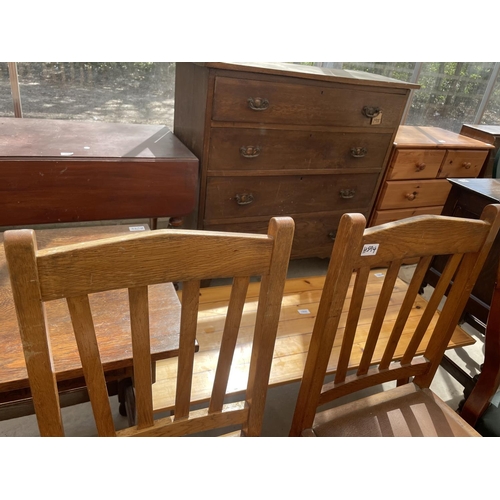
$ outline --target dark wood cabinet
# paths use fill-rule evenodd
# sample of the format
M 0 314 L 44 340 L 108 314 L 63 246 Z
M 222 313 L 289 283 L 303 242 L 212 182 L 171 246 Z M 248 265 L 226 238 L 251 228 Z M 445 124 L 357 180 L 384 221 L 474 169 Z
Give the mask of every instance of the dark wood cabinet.
M 174 133 L 200 160 L 200 182 L 197 227 L 201 229 L 236 231 L 265 232 L 270 216 L 291 215 L 297 224 L 291 258 L 329 257 L 340 217 L 344 212 L 359 212 L 369 217 L 411 89 L 419 86 L 356 71 L 335 70 L 281 63 L 205 63 L 177 63 Z

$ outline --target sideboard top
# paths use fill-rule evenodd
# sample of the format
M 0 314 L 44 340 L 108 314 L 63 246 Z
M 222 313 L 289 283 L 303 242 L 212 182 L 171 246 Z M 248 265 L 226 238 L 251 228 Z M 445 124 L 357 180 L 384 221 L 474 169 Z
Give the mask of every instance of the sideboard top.
M 266 62 L 204 62 L 199 64 L 209 68 L 225 70 L 240 71 L 271 75 L 285 76 L 315 80 L 362 85 L 368 85 L 386 87 L 410 89 L 419 89 L 421 85 L 405 82 L 376 74 L 359 71 L 327 68 L 290 63 Z

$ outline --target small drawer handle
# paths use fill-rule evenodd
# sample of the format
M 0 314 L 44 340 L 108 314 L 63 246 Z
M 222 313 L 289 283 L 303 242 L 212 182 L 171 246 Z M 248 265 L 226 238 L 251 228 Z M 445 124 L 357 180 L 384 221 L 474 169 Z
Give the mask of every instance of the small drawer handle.
M 337 231 L 332 231 L 328 233 L 328 237 L 331 241 L 335 241 L 336 237 Z
M 269 100 L 264 98 L 256 97 L 254 98 L 250 98 L 247 100 L 249 108 L 255 111 L 262 111 L 268 109 L 269 105 Z
M 258 146 L 241 146 L 240 149 L 240 155 L 246 158 L 253 158 L 258 157 L 262 149 Z
M 463 166 L 466 169 L 470 169 L 472 166 L 473 165 L 469 162 L 465 162 L 464 161 Z
M 343 199 L 350 199 L 354 197 L 356 192 L 354 189 L 344 189 L 339 191 L 340 195 Z
M 381 112 L 381 109 L 378 107 L 364 106 L 362 110 L 362 112 L 366 117 L 371 118 L 377 117 Z
M 426 164 L 424 162 L 420 162 L 416 164 L 416 172 L 418 172 L 422 171 L 426 168 Z
M 404 197 L 410 201 L 411 201 L 415 200 L 418 193 L 416 192 L 412 192 L 414 193 L 407 193 Z
M 363 147 L 355 147 L 351 148 L 351 156 L 355 158 L 361 158 L 367 155 L 367 149 Z
M 245 193 L 241 194 L 236 194 L 235 197 L 236 203 L 239 205 L 246 205 L 251 204 L 254 200 L 254 196 L 250 193 Z

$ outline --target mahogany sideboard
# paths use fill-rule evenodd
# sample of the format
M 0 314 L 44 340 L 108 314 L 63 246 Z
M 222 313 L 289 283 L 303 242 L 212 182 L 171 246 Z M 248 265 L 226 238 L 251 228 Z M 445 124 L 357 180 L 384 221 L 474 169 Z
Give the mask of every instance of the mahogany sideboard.
M 266 232 L 270 216 L 288 215 L 294 218 L 296 226 L 291 258 L 326 257 L 330 256 L 340 218 L 344 212 L 359 212 L 369 217 L 410 92 L 419 86 L 364 72 L 330 69 L 282 63 L 176 63 L 174 133 L 200 160 L 200 188 L 197 227 L 201 229 L 232 231 Z
M 198 159 L 163 125 L 153 125 L 19 118 L 0 118 L 0 226 L 143 218 L 151 218 L 155 225 L 157 217 L 186 217 L 195 207 L 198 184 Z

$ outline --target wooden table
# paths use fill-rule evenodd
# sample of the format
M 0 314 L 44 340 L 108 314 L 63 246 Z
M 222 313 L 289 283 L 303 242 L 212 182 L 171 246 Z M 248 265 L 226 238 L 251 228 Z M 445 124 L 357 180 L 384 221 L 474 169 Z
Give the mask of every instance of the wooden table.
M 286 283 L 269 386 L 276 386 L 299 381 L 302 376 L 314 322 L 324 282 L 324 276 L 290 279 Z M 195 358 L 195 365 L 192 394 L 195 401 L 200 402 L 207 400 L 210 394 L 218 352 L 216 346 L 220 340 L 230 293 L 230 286 L 204 288 L 200 292 L 200 312 L 197 337 L 201 348 Z M 249 287 L 238 340 L 239 346 L 235 352 L 228 387 L 228 394 L 235 394 L 245 390 L 249 366 L 249 362 L 259 287 L 259 283 L 251 283 Z M 365 326 L 371 321 L 386 271 L 382 269 L 371 272 L 353 352 L 358 354 L 350 368 L 356 368 L 360 360 L 368 330 Z M 175 386 L 170 383 L 175 377 L 177 361 L 173 358 L 157 362 L 156 377 L 157 382 L 153 387 L 155 409 L 169 409 L 173 406 Z M 407 286 L 402 280 L 398 279 L 395 286 L 395 295 L 389 307 L 376 352 L 380 358 L 393 326 L 398 311 Z M 450 343 L 450 348 L 474 344 L 474 340 L 458 326 Z M 407 324 L 414 327 L 425 307 L 425 300 L 418 295 Z M 330 359 L 328 373 L 335 373 L 340 349 L 341 335 L 337 335 Z M 396 358 L 402 356 L 406 337 L 404 333 L 396 354 Z M 427 333 L 417 353 L 422 354 L 428 342 Z M 430 330 L 435 324 L 437 313 L 430 325 Z
M 198 174 L 198 160 L 165 126 L 41 119 L 0 118 L 0 226 L 9 226 L 46 223 L 145 218 L 152 218 L 154 226 L 158 217 L 182 218 L 193 211 L 197 196 Z
M 0 237 L 0 308 L 2 312 L 0 322 L 0 420 L 32 412 L 31 402 L 27 400 L 24 410 L 19 401 L 30 397 L 29 385 L 11 290 L 3 244 L 3 233 Z M 89 296 L 106 377 L 111 391 L 117 390 L 117 381 L 131 378 L 132 358 L 127 289 L 100 293 Z M 58 388 L 68 394 L 68 404 L 73 404 L 82 400 L 76 392 L 67 392 L 84 387 L 83 373 L 65 299 L 46 302 L 46 309 Z M 178 355 L 180 314 L 180 303 L 172 283 L 149 286 L 152 361 Z M 149 230 L 148 226 L 115 226 L 90 227 L 36 230 L 38 245 L 40 249 L 128 233 L 132 230 Z

